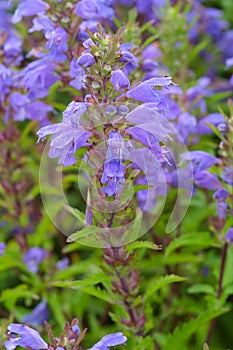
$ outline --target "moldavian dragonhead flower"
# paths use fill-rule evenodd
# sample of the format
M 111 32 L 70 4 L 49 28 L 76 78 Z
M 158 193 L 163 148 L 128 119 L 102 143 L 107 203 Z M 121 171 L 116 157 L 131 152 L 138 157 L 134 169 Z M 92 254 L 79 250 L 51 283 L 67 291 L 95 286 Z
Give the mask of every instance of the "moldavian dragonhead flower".
M 0 103 L 3 103 L 5 97 L 10 91 L 10 89 L 12 85 L 12 75 L 13 73 L 10 68 L 5 67 L 5 65 L 1 64 L 0 65 Z
M 109 347 L 113 347 L 119 345 L 124 345 L 127 340 L 126 336 L 123 335 L 123 333 L 119 332 L 111 334 L 105 336 L 91 348 L 88 350 L 109 350 Z
M 219 113 L 212 113 L 207 116 L 203 118 L 198 122 L 197 129 L 197 133 L 200 134 L 212 134 L 213 132 L 208 124 L 210 124 L 216 127 L 225 122 L 225 120 L 223 116 Z
M 193 165 L 194 173 L 201 172 L 199 171 L 205 170 L 211 167 L 211 166 L 219 163 L 219 159 L 214 156 L 209 154 L 209 153 L 202 151 L 197 151 L 192 151 L 181 155 L 181 158 L 185 160 L 191 160 Z
M 77 3 L 77 4 L 75 8 L 75 12 L 77 16 L 82 18 L 86 20 L 90 20 L 94 19 L 97 20 L 102 18 L 103 19 L 107 19 L 111 20 L 112 19 L 114 15 L 114 11 L 113 10 L 110 6 L 111 5 L 111 1 L 101 0 L 82 0 Z
M 60 270 L 64 270 L 70 265 L 70 261 L 68 257 L 64 257 L 63 259 L 59 260 L 56 264 L 57 269 Z
M 5 249 L 6 246 L 4 242 L 0 242 L 0 255 L 1 257 L 4 253 Z
M 160 86 L 160 87 L 164 86 L 168 86 L 172 84 L 172 80 L 171 77 L 160 77 L 156 78 L 152 78 L 148 80 L 146 80 L 141 83 L 127 92 L 126 95 L 129 98 L 143 102 L 159 102 L 163 99 L 162 95 L 160 91 L 156 89 L 156 86 Z
M 48 307 L 47 302 L 43 300 L 43 301 L 38 304 L 32 311 L 31 313 L 25 316 L 24 315 L 23 322 L 29 324 L 33 326 L 37 326 L 44 323 L 44 321 L 47 321 L 49 316 L 48 311 Z
M 39 98 L 43 98 L 47 96 L 49 92 L 50 87 L 59 79 L 54 73 L 55 67 L 54 63 L 52 59 L 48 57 L 44 57 L 28 64 L 26 68 L 24 69 L 20 75 L 21 81 L 22 86 L 26 88 L 29 91 L 28 96 L 31 99 Z
M 51 50 L 51 54 L 55 61 L 57 62 L 61 62 L 65 60 L 66 59 L 66 55 L 65 54 L 68 49 L 67 43 L 68 35 L 66 31 L 62 28 L 61 27 L 57 27 L 56 29 L 46 32 L 46 38 L 48 41 L 46 45 L 47 49 Z
M 12 22 L 15 23 L 17 23 L 21 21 L 24 16 L 32 16 L 40 14 L 38 13 L 44 12 L 50 7 L 47 3 L 41 0 L 34 0 L 33 2 L 30 0 L 27 0 L 20 2 L 12 18 Z
M 76 163 L 76 159 L 74 156 L 75 152 L 81 147 L 89 146 L 88 140 L 92 133 L 86 130 L 84 126 L 79 125 L 79 120 L 82 115 L 86 110 L 89 104 L 85 102 L 71 102 L 67 107 L 63 114 L 63 122 L 43 127 L 37 133 L 39 140 L 37 141 L 44 140 L 48 135 L 52 135 L 49 154 L 49 158 L 59 158 L 58 164 L 62 164 L 66 166 L 72 165 Z
M 233 229 L 231 226 L 226 233 L 225 237 L 227 242 L 229 243 L 233 243 Z
M 95 64 L 96 62 L 95 58 L 94 57 L 91 53 L 85 52 L 79 57 L 79 59 L 77 61 L 78 65 L 83 68 L 87 68 Z
M 122 91 L 129 88 L 130 84 L 128 77 L 124 74 L 124 72 L 120 70 L 116 70 L 111 74 L 111 78 L 110 79 L 111 83 L 116 91 Z
M 44 260 L 47 255 L 47 252 L 43 249 L 39 247 L 32 247 L 34 248 L 30 248 L 26 254 L 25 254 L 23 259 L 26 266 L 29 271 L 33 273 L 37 273 L 38 271 L 38 265 Z
M 48 349 L 48 346 L 40 336 L 38 332 L 31 328 L 27 326 L 19 324 L 10 324 L 7 328 L 9 332 L 9 340 L 5 342 L 5 346 L 6 350 L 13 350 L 20 346 L 23 348 L 28 349 L 37 350 Z
M 107 150 L 106 161 L 104 165 L 104 169 L 101 181 L 102 184 L 108 183 L 103 189 L 108 196 L 112 196 L 114 194 L 118 194 L 122 190 L 123 186 L 122 184 L 125 182 L 124 171 L 124 164 L 126 152 L 126 148 L 124 140 L 121 135 L 118 131 L 110 131 L 108 141 L 108 148 Z

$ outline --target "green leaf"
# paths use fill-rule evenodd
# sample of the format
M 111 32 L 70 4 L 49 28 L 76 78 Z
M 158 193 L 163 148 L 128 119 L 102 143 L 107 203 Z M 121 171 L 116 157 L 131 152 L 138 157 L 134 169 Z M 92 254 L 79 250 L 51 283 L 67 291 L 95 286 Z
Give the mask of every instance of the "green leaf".
M 199 248 L 201 247 L 204 248 L 212 246 L 213 242 L 213 238 L 211 236 L 208 232 L 199 232 L 197 233 L 193 233 L 187 234 L 177 238 L 169 244 L 168 248 L 166 249 L 165 256 L 166 257 L 172 252 L 179 248 L 183 247 L 196 246 Z
M 153 283 L 147 288 L 145 296 L 145 300 L 149 299 L 156 291 L 169 284 L 177 282 L 181 282 L 185 280 L 186 280 L 186 278 L 181 276 L 175 275 L 171 274 L 173 275 L 168 275 L 160 278 L 156 280 L 153 280 Z
M 144 184 L 138 184 L 133 186 L 134 189 L 134 193 L 138 193 L 136 192 L 143 190 L 155 189 L 155 186 Z
M 52 312 L 53 316 L 61 329 L 64 327 L 66 320 L 63 314 L 61 305 L 61 301 L 59 297 L 59 293 L 55 292 L 51 292 L 53 293 L 48 293 L 48 300 L 47 300 Z
M 187 289 L 188 293 L 193 294 L 199 293 L 210 294 L 214 295 L 215 294 L 215 290 L 214 290 L 213 286 L 206 284 L 196 284 L 191 287 Z
M 14 309 L 18 299 L 22 298 L 24 299 L 28 298 L 33 299 L 39 299 L 38 295 L 36 294 L 32 291 L 28 290 L 28 286 L 24 284 L 19 284 L 17 287 L 9 289 L 5 289 L 2 293 L 1 298 L 1 302 L 3 302 L 8 310 L 11 312 Z
M 125 248 L 126 251 L 131 252 L 135 250 L 136 249 L 146 249 L 161 250 L 161 246 L 157 245 L 152 242 L 146 241 L 135 241 L 135 242 L 128 244 Z
M 64 205 L 64 207 L 70 214 L 74 215 L 77 219 L 83 223 L 85 220 L 85 214 L 76 208 L 74 208 L 68 205 Z
M 186 344 L 187 340 L 199 329 L 207 323 L 213 319 L 229 311 L 229 309 L 225 308 L 221 309 L 207 310 L 196 318 L 189 321 L 189 322 L 185 323 L 180 326 L 177 327 L 172 334 L 168 335 L 166 339 L 166 350 L 180 350 L 182 345 Z
M 97 286 L 98 287 L 93 286 L 90 286 L 82 288 L 82 291 L 88 294 L 106 302 L 112 304 L 114 304 L 114 302 L 108 293 L 103 289 Z
M 71 242 L 84 238 L 88 239 L 88 237 L 93 236 L 95 233 L 96 235 L 99 229 L 100 231 L 100 228 L 92 226 L 88 226 L 72 234 L 67 238 L 67 242 Z
M 110 280 L 111 278 L 106 276 L 104 273 L 98 273 L 89 278 L 81 280 L 75 281 L 56 281 L 52 283 L 53 286 L 60 287 L 68 288 L 77 289 L 93 285 L 106 281 Z

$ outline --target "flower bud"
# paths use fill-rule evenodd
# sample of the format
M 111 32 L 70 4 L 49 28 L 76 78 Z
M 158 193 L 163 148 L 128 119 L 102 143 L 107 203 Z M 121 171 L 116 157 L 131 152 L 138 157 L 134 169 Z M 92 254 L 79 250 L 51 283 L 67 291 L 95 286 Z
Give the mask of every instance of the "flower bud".
M 82 67 L 86 68 L 91 66 L 95 64 L 95 59 L 93 55 L 89 53 L 83 53 L 77 61 L 78 64 Z
M 130 84 L 129 80 L 125 74 L 120 70 L 117 70 L 112 73 L 110 80 L 116 91 L 121 91 L 129 88 Z

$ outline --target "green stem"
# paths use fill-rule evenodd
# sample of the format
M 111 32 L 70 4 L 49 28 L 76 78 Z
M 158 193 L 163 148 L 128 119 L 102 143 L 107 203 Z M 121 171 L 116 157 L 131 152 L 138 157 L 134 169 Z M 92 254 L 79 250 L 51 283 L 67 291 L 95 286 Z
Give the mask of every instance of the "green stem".
M 226 243 L 225 243 L 222 249 L 221 260 L 220 273 L 219 278 L 217 295 L 217 299 L 220 299 L 222 292 L 222 288 L 224 272 L 226 260 L 228 244 Z M 216 321 L 216 318 L 211 321 L 210 325 L 206 339 L 206 343 L 209 345 L 210 345 L 211 337 L 212 337 Z

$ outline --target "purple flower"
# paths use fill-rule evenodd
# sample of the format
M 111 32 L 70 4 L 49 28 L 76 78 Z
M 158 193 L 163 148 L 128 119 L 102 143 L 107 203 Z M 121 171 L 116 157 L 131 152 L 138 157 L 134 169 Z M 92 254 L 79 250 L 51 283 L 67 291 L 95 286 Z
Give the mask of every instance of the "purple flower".
M 219 162 L 218 158 L 215 157 L 206 152 L 202 151 L 192 151 L 181 155 L 181 158 L 185 160 L 191 160 L 193 164 L 194 170 L 194 172 L 198 172 L 209 168 L 213 165 L 216 164 L 220 163 Z
M 228 197 L 229 195 L 228 190 L 223 187 L 219 189 L 214 193 L 213 198 L 218 201 L 225 201 Z
M 13 350 L 18 346 L 24 347 L 25 348 L 29 348 L 33 350 L 49 349 L 48 348 L 48 346 L 40 336 L 38 332 L 31 328 L 30 327 L 19 324 L 11 324 L 6 328 L 9 330 L 10 334 L 10 339 L 7 341 L 5 343 L 6 350 Z M 14 335 L 16 334 L 20 335 L 18 336 Z
M 12 18 L 12 22 L 15 23 L 20 22 L 24 16 L 31 16 L 36 15 L 47 10 L 50 6 L 45 2 L 41 0 L 34 0 L 33 2 L 30 0 L 24 0 L 26 1 L 22 1 L 18 6 Z
M 25 107 L 30 101 L 27 96 L 24 95 L 18 92 L 14 92 L 10 95 L 9 100 L 10 105 L 14 112 L 13 117 L 16 120 L 22 121 L 22 120 L 26 119 L 26 111 Z
M 76 15 L 84 19 L 90 19 L 98 17 L 100 10 L 100 9 L 96 1 L 94 0 L 82 0 L 76 5 L 75 9 Z
M 197 122 L 195 116 L 191 115 L 187 112 L 184 112 L 183 114 L 182 112 L 178 118 L 177 129 L 179 133 L 183 139 L 186 144 L 190 135 L 190 134 L 194 134 L 196 130 Z
M 227 67 L 232 67 L 233 65 L 233 57 L 229 58 L 226 60 L 226 63 Z
M 226 203 L 222 201 L 217 201 L 216 205 L 218 216 L 220 220 L 225 220 L 226 218 L 227 211 L 228 207 L 227 203 Z
M 163 154 L 162 149 L 159 143 L 159 139 L 153 134 L 146 131 L 141 128 L 134 126 L 135 127 L 130 127 L 127 129 L 127 133 L 131 135 L 132 137 L 133 138 L 149 148 L 160 162 L 163 163 L 165 160 L 165 158 Z
M 11 69 L 7 68 L 2 64 L 0 64 L 0 102 L 3 103 L 4 99 L 5 96 L 10 92 L 10 88 L 12 84 L 12 73 Z
M 106 158 L 106 162 L 105 162 L 103 174 L 101 180 L 102 184 L 108 183 L 103 189 L 108 196 L 112 196 L 114 194 L 118 194 L 121 190 L 123 188 L 122 184 L 125 180 L 124 175 L 124 167 L 123 163 L 125 159 L 126 155 L 126 149 L 125 145 L 124 140 L 118 131 L 110 131 L 108 142 L 108 148 Z
M 82 0 L 76 5 L 75 9 L 76 15 L 84 19 L 90 20 L 91 19 L 109 19 L 111 20 L 114 15 L 114 13 L 113 9 L 109 6 L 111 3 L 111 1 L 101 0 L 95 1 L 97 0 Z
M 57 262 L 56 265 L 57 269 L 62 270 L 66 269 L 69 265 L 70 263 L 69 258 L 66 257 L 62 259 Z
M 88 350 L 109 350 L 109 347 L 111 347 L 119 345 L 124 345 L 127 340 L 127 338 L 121 332 L 117 332 L 117 333 L 110 334 L 105 336 L 90 349 Z
M 226 233 L 225 237 L 227 242 L 230 243 L 232 243 L 233 241 L 233 229 L 231 226 Z
M 28 97 L 31 99 L 37 98 L 43 98 L 49 94 L 49 88 L 59 79 L 54 73 L 55 66 L 51 59 L 46 57 L 30 63 L 29 63 L 27 67 L 23 70 L 21 75 L 22 79 L 22 85 L 28 89 L 29 91 Z
M 15 92 L 10 95 L 9 100 L 10 105 L 13 111 L 13 117 L 15 120 L 22 121 L 26 119 L 29 119 L 38 121 L 43 122 L 48 121 L 47 118 L 47 113 L 52 111 L 53 110 L 52 106 L 47 105 L 44 103 L 40 101 L 31 102 L 28 98 L 28 97 L 17 92 Z
M 35 31 L 39 31 L 43 30 L 46 34 L 47 31 L 52 31 L 54 28 L 54 23 L 44 14 L 42 13 L 37 16 L 38 17 L 33 18 L 33 26 L 27 31 L 30 33 L 34 32 Z
M 33 326 L 37 326 L 41 324 L 43 324 L 43 322 L 48 320 L 48 306 L 46 301 L 43 301 L 37 305 L 30 314 L 26 315 L 23 320 L 24 323 L 27 323 Z
M 202 119 L 198 122 L 197 129 L 198 134 L 211 134 L 212 132 L 211 128 L 207 125 L 209 124 L 214 125 L 212 126 L 218 127 L 218 125 L 225 122 L 224 117 L 219 113 L 211 113 L 206 117 Z
M 43 249 L 39 247 L 32 247 L 34 248 L 30 248 L 26 254 L 25 254 L 23 259 L 26 266 L 29 271 L 33 273 L 37 273 L 38 271 L 38 265 L 44 260 L 47 255 L 47 252 Z
M 170 77 L 163 77 L 159 78 L 152 78 L 143 82 L 132 89 L 126 93 L 126 96 L 133 99 L 144 102 L 159 102 L 162 100 L 162 96 L 160 92 L 154 87 L 159 86 L 166 86 L 171 85 L 172 81 Z
M 77 63 L 78 63 L 80 67 L 87 68 L 95 64 L 96 63 L 95 59 L 93 55 L 87 52 L 86 52 L 82 54 L 77 61 Z
M 194 181 L 196 185 L 202 188 L 213 190 L 215 190 L 220 187 L 221 184 L 220 183 L 216 175 L 213 174 L 208 172 L 209 171 L 199 171 L 201 172 L 197 172 L 194 176 Z
M 233 169 L 232 169 L 228 167 L 227 167 L 225 168 L 224 169 L 224 170 L 221 177 L 222 177 L 222 178 L 225 182 L 226 183 L 232 186 L 233 184 Z
M 60 62 L 64 61 L 66 58 L 65 52 L 68 50 L 67 41 L 68 35 L 66 31 L 62 28 L 61 27 L 57 27 L 57 28 L 46 33 L 46 38 L 48 41 L 46 45 L 46 48 L 51 50 L 51 54 L 55 60 L 55 61 Z
M 4 253 L 5 247 L 6 246 L 4 242 L 0 242 L 0 255 L 1 257 Z
M 85 75 L 85 71 L 78 65 L 77 60 L 73 58 L 70 65 L 70 74 L 71 78 L 75 78 L 74 79 L 70 81 L 69 85 L 77 89 L 78 90 L 82 90 L 80 89 L 85 88 L 85 84 L 83 83 L 83 79 Z
M 116 91 L 122 91 L 129 88 L 130 84 L 129 80 L 125 74 L 120 70 L 116 70 L 111 74 L 111 78 L 110 79 L 111 83 Z
M 76 159 L 73 154 L 81 147 L 89 146 L 88 140 L 92 132 L 86 131 L 84 127 L 79 125 L 79 120 L 81 116 L 85 111 L 87 109 L 88 103 L 79 103 L 71 102 L 68 106 L 66 110 L 63 114 L 63 122 L 43 127 L 37 132 L 38 138 L 43 140 L 47 135 L 52 134 L 51 142 L 50 146 L 49 157 L 54 158 L 59 157 L 58 164 L 62 164 L 66 166 L 72 165 L 76 163 Z

